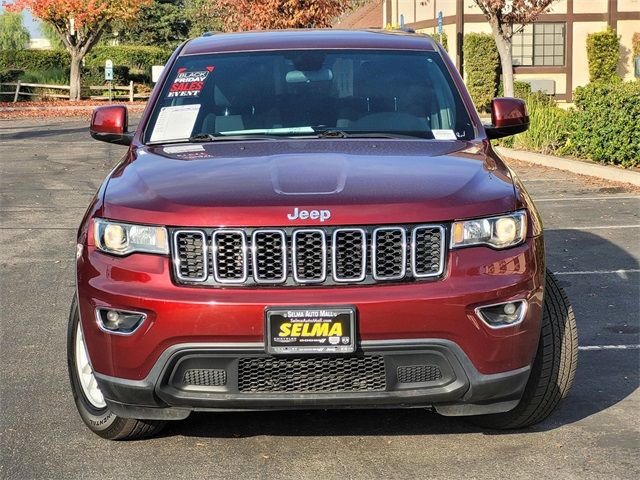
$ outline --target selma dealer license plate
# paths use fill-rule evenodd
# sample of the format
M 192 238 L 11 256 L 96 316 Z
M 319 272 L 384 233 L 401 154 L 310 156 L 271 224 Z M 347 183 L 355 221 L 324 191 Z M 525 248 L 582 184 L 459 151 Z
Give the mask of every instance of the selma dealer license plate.
M 355 307 L 291 307 L 289 308 L 266 308 L 266 345 L 268 353 L 281 354 L 331 353 L 349 353 L 355 351 Z

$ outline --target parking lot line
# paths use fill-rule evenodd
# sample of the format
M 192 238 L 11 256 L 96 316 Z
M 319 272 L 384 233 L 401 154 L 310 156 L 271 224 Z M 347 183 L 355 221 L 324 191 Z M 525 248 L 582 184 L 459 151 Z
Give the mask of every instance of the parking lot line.
M 544 202 L 567 201 L 592 200 L 622 200 L 635 199 L 640 200 L 640 196 L 618 195 L 602 195 L 604 196 L 582 197 L 577 196 L 569 197 L 545 198 L 534 199 L 535 202 Z
M 640 224 L 634 224 L 630 225 L 620 225 L 598 226 L 581 226 L 579 227 L 563 226 L 560 230 L 582 230 L 584 231 L 602 229 L 609 229 L 632 228 L 639 228 Z M 549 230 L 554 230 L 554 228 L 550 228 Z
M 564 271 L 554 272 L 554 275 L 596 275 L 601 274 L 599 275 L 615 274 L 640 273 L 640 269 L 619 269 L 615 270 L 605 270 L 583 271 Z
M 633 350 L 640 349 L 640 344 L 633 344 L 629 345 L 594 345 L 580 346 L 577 348 L 581 351 L 591 351 L 614 350 Z

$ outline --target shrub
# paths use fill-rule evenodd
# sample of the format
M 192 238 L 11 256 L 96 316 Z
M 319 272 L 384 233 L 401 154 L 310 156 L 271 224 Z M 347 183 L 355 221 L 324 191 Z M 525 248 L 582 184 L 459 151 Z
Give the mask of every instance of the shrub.
M 517 98 L 525 99 L 532 93 L 531 88 L 531 84 L 527 82 L 521 81 L 514 81 L 514 96 Z M 504 96 L 503 84 L 501 81 L 498 87 L 498 96 Z
M 445 50 L 448 52 L 448 39 L 447 34 L 444 32 L 441 34 L 436 33 L 432 34 L 426 34 L 429 36 L 439 43 L 441 43 Z
M 97 46 L 86 56 L 82 74 L 82 80 L 84 85 L 104 85 L 104 65 L 107 58 L 114 62 L 114 83 L 124 85 L 131 81 L 151 84 L 151 66 L 164 64 L 170 55 L 172 51 L 159 47 L 122 45 L 124 46 Z M 53 83 L 68 84 L 68 72 L 71 59 L 65 50 L 2 50 L 0 54 L 0 71 L 18 69 L 29 73 L 31 83 Z M 32 81 L 36 77 L 42 78 L 55 77 L 56 81 Z M 61 69 L 65 69 L 67 73 L 63 79 L 56 73 Z M 56 72 L 53 76 L 50 72 Z
M 640 166 L 640 79 L 628 82 L 594 82 L 582 87 L 577 88 L 574 94 L 576 109 L 571 116 L 570 133 L 564 152 L 605 163 L 616 164 L 627 167 Z
M 0 70 L 11 69 L 18 69 L 28 71 L 43 71 L 53 69 L 69 67 L 70 62 L 70 58 L 68 53 L 64 50 L 0 50 Z
M 542 93 L 531 93 L 525 97 L 529 114 L 530 122 L 530 126 L 528 130 L 514 137 L 513 147 L 518 148 L 535 151 L 545 154 L 553 154 L 557 152 L 565 145 L 569 132 L 570 113 L 556 106 L 552 98 Z
M 0 83 L 11 82 L 15 82 L 20 76 L 24 71 L 20 69 L 8 69 L 4 70 L 0 70 Z
M 105 60 L 109 59 L 113 61 L 114 66 L 124 66 L 128 67 L 132 70 L 137 70 L 150 71 L 152 65 L 164 65 L 173 51 L 161 47 L 151 46 L 119 45 L 121 46 L 97 46 L 86 56 L 86 66 L 99 66 L 104 67 Z
M 94 65 L 92 66 L 86 66 L 82 71 L 82 85 L 95 86 L 106 85 L 104 74 L 104 65 Z M 113 85 L 125 85 L 129 83 L 129 67 L 126 66 L 114 65 L 113 72 Z
M 640 32 L 637 32 L 633 34 L 632 41 L 632 46 L 633 56 L 635 57 L 640 56 Z
M 601 80 L 606 81 L 619 78 L 617 74 L 617 67 L 619 60 L 620 38 L 613 29 L 609 28 L 605 31 L 601 32 L 592 33 L 587 36 L 587 52 L 589 69 L 590 81 L 593 82 Z
M 477 110 L 480 111 L 489 111 L 491 100 L 495 97 L 498 83 L 498 74 L 499 58 L 495 42 L 492 36 L 488 34 L 471 33 L 466 35 L 465 34 L 463 47 L 464 59 L 464 70 L 466 78 L 466 84 Z
M 20 76 L 20 80 L 25 83 L 47 84 L 58 85 L 65 85 L 68 83 L 69 75 L 69 69 L 62 67 L 45 70 L 33 71 L 26 71 Z

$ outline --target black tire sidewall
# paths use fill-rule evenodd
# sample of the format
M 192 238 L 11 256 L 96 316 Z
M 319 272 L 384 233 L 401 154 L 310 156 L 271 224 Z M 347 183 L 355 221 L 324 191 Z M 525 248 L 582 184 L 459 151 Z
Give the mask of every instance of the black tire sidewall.
M 112 427 L 119 418 L 106 407 L 98 409 L 89 402 L 85 395 L 80 383 L 76 366 L 75 347 L 77 327 L 80 320 L 77 302 L 77 298 L 74 296 L 71 306 L 68 325 L 67 338 L 67 364 L 70 381 L 75 403 L 82 419 L 89 428 L 96 433 L 105 431 Z

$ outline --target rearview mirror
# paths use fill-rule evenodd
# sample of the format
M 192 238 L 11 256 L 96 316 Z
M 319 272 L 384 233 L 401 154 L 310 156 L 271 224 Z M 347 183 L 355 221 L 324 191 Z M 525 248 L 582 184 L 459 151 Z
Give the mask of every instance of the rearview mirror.
M 333 71 L 327 68 L 323 68 L 315 71 L 307 71 L 295 70 L 287 72 L 285 79 L 286 83 L 300 83 L 323 82 L 331 81 L 333 78 Z
M 133 133 L 128 132 L 128 112 L 126 107 L 122 105 L 109 105 L 111 106 L 98 107 L 94 110 L 91 121 L 90 128 L 90 134 L 94 139 L 110 143 L 122 145 L 130 145 L 133 137 Z
M 494 139 L 501 138 L 523 132 L 527 130 L 529 126 L 529 118 L 527 108 L 525 102 L 521 99 L 506 97 L 492 99 L 491 112 L 492 125 L 484 125 L 488 139 Z

